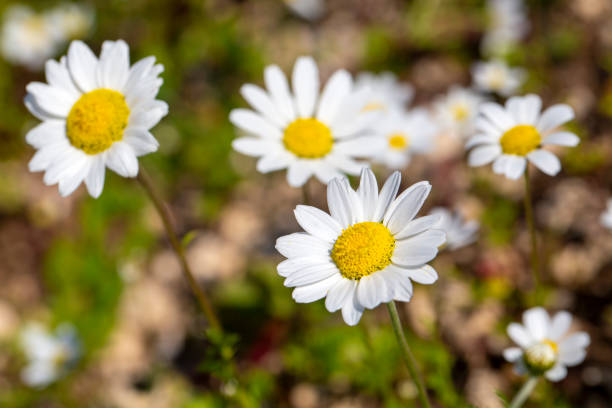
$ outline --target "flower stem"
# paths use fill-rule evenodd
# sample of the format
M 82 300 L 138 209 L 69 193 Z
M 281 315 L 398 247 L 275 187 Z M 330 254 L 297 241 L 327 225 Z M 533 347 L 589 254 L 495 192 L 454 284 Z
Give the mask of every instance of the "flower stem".
M 532 200 L 529 179 L 529 168 L 527 164 L 524 175 L 525 185 L 524 203 L 526 220 L 527 221 L 531 242 L 531 266 L 536 289 L 537 289 L 540 280 L 539 259 L 537 248 L 537 241 L 534 218 L 532 204 Z
M 186 279 L 203 312 L 208 320 L 211 327 L 219 331 L 223 331 L 221 325 L 208 298 L 203 290 L 198 286 L 197 282 L 192 273 L 185 256 L 184 248 L 177 237 L 176 232 L 172 223 L 169 211 L 167 207 L 155 189 L 150 177 L 141 168 L 137 177 L 138 181 L 147 193 L 154 205 L 161 218 L 169 240 L 179 260 Z
M 539 378 L 534 376 L 529 378 L 523 385 L 519 391 L 513 399 L 508 408 L 517 408 L 521 407 L 531 394 L 537 384 Z
M 420 401 L 423 408 L 430 408 L 431 406 L 425 389 L 419 373 L 417 367 L 416 361 L 410 349 L 404 333 L 395 302 L 393 300 L 386 304 L 390 315 L 393 328 L 395 332 L 398 343 L 402 352 L 402 356 L 406 365 L 415 384 L 416 385 Z

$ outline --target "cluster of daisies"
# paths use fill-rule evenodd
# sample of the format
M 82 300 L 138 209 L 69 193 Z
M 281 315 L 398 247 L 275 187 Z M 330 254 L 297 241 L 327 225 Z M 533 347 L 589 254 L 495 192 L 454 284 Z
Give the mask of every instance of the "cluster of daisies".
M 81 3 L 67 2 L 50 9 L 40 11 L 36 11 L 25 5 L 13 5 L 4 10 L 2 26 L 0 30 L 0 51 L 3 57 L 8 61 L 15 64 L 24 66 L 31 70 L 36 71 L 42 68 L 46 60 L 58 54 L 69 41 L 83 38 L 92 30 L 95 15 L 93 9 Z

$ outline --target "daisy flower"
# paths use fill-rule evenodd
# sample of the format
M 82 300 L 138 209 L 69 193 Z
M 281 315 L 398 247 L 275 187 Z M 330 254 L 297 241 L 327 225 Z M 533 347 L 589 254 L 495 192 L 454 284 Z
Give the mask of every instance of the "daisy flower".
M 523 0 L 488 0 L 487 5 L 487 9 L 489 20 L 488 29 L 482 41 L 482 50 L 485 55 L 504 55 L 515 44 L 524 38 L 528 31 L 529 25 Z
M 558 127 L 574 118 L 574 112 L 570 106 L 563 104 L 554 105 L 541 113 L 541 100 L 539 96 L 531 94 L 523 97 L 516 96 L 509 99 L 504 106 L 491 102 L 483 104 L 480 109 L 480 116 L 476 123 L 476 134 L 466 143 L 466 149 L 476 146 L 470 153 L 468 160 L 470 166 L 480 166 L 493 162 L 493 171 L 497 174 L 502 174 L 511 179 L 518 179 L 524 172 L 528 160 L 545 173 L 552 176 L 556 175 L 561 169 L 560 161 L 554 154 L 541 148 L 548 145 L 575 146 L 579 143 L 579 138 L 573 133 L 557 130 Z
M 402 169 L 409 163 L 413 154 L 423 154 L 428 152 L 432 149 L 435 136 L 438 130 L 436 125 L 431 119 L 429 114 L 425 109 L 419 108 L 408 112 L 402 111 L 396 109 L 386 114 L 379 120 L 375 133 L 385 141 L 385 148 L 372 161 L 382 164 L 391 169 Z
M 557 313 L 551 319 L 546 311 L 539 306 L 526 311 L 523 315 L 523 325 L 516 323 L 511 323 L 507 329 L 508 335 L 519 347 L 506 348 L 503 353 L 505 360 L 514 363 L 515 371 L 519 374 L 544 375 L 548 380 L 556 382 L 566 377 L 568 367 L 575 366 L 584 361 L 586 354 L 586 348 L 590 343 L 590 336 L 585 332 L 578 332 L 568 335 L 568 331 L 573 317 L 567 312 L 563 311 Z
M 365 72 L 358 75 L 356 82 L 356 89 L 370 92 L 363 110 L 373 110 L 388 111 L 405 109 L 407 104 L 411 101 L 414 95 L 414 90 L 412 86 L 408 84 L 400 82 L 394 74 L 390 72 L 384 72 L 380 74 L 376 74 Z
M 255 111 L 247 109 L 234 109 L 230 114 L 230 121 L 247 135 L 233 141 L 233 148 L 243 154 L 258 157 L 257 170 L 264 173 L 287 168 L 287 180 L 292 187 L 301 187 L 314 175 L 324 184 L 344 173 L 356 175 L 366 163 L 355 161 L 356 157 L 368 158 L 376 154 L 383 146 L 383 142 L 374 136 L 365 133 L 369 125 L 377 116 L 377 112 L 360 112 L 367 93 L 354 91 L 351 75 L 346 70 L 338 70 L 331 77 L 319 96 L 319 77 L 317 65 L 311 57 L 299 57 L 295 64 L 292 76 L 293 96 L 290 91 L 287 79 L 278 66 L 273 65 L 266 68 L 264 74 L 267 92 L 255 85 L 248 84 L 241 87 L 241 93 Z
M 480 104 L 483 102 L 483 98 L 475 92 L 469 89 L 455 86 L 450 89 L 447 95 L 438 99 L 434 104 L 436 115 L 442 127 L 460 137 L 464 137 L 472 133 Z
M 85 37 L 91 30 L 93 26 L 95 14 L 92 8 L 83 4 L 73 3 L 64 3 L 49 11 L 49 18 L 53 25 L 59 29 L 63 41 L 69 41 Z
M 28 84 L 25 103 L 30 112 L 43 122 L 27 133 L 26 141 L 37 150 L 29 165 L 30 171 L 45 171 L 44 182 L 48 185 L 59 184 L 59 191 L 62 196 L 68 196 L 84 181 L 91 196 L 98 197 L 103 189 L 106 166 L 123 177 L 135 177 L 139 170 L 137 157 L 156 151 L 159 144 L 149 131 L 154 126 L 168 113 L 167 103 L 155 99 L 162 82 L 159 76 L 164 67 L 156 63 L 154 57 L 145 58 L 130 67 L 129 48 L 124 41 L 104 41 L 99 59 L 82 41 L 71 42 L 67 55 L 58 62 L 53 60 L 47 61 L 45 68 L 48 84 L 35 82 Z
M 607 207 L 605 211 L 601 214 L 600 220 L 602 225 L 607 228 L 612 230 L 612 199 L 607 200 Z
M 440 217 L 440 220 L 436 227 L 442 230 L 446 233 L 446 245 L 451 251 L 471 244 L 476 241 L 479 228 L 479 223 L 474 220 L 466 222 L 461 214 L 457 211 L 453 212 L 443 207 L 436 207 L 429 213 L 432 215 L 436 215 Z
M 276 249 L 288 259 L 278 265 L 278 274 L 285 278 L 285 286 L 294 287 L 293 298 L 299 303 L 308 303 L 324 298 L 327 311 L 334 312 L 341 309 L 344 320 L 349 325 L 357 324 L 365 308 L 371 309 L 383 302 L 410 300 L 413 292 L 411 281 L 432 285 L 437 279 L 437 272 L 426 263 L 432 260 L 445 240 L 445 232 L 433 228 L 440 218 L 436 216 L 416 217 L 432 187 L 427 181 L 416 183 L 395 198 L 400 185 L 400 173 L 396 172 L 391 175 L 379 193 L 376 179 L 371 169 L 362 169 L 360 186 L 355 192 L 345 178 L 332 180 L 327 187 L 328 214 L 314 207 L 299 205 L 295 210 L 296 220 L 305 231 L 281 237 L 276 241 Z
M 59 326 L 54 333 L 49 333 L 41 324 L 31 323 L 22 331 L 20 342 L 29 364 L 22 371 L 21 376 L 24 383 L 32 387 L 43 388 L 65 375 L 71 366 L 75 364 L 80 355 L 80 345 L 75 330 L 71 325 L 65 324 Z
M 521 68 L 511 68 L 504 62 L 500 60 L 494 60 L 487 62 L 479 62 L 474 65 L 472 69 L 472 73 L 473 81 L 477 89 L 484 92 L 494 92 L 502 96 L 509 96 L 515 93 L 521 87 L 525 80 L 525 70 Z
M 28 7 L 20 5 L 16 5 L 5 9 L 2 27 L 0 49 L 4 58 L 11 63 L 22 65 L 31 70 L 39 70 L 47 59 L 55 55 L 58 50 L 58 39 L 60 35 L 59 27 L 54 26 L 53 21 L 45 14 L 39 14 Z
M 324 0 L 284 0 L 285 3 L 290 10 L 299 17 L 311 22 L 315 21 L 321 18 L 325 12 L 325 8 L 326 9 Z

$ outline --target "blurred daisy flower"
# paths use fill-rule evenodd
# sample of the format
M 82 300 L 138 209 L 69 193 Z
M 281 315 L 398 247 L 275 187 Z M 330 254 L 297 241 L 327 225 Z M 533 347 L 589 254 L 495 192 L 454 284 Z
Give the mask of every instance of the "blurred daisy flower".
M 321 18 L 324 14 L 326 9 L 324 0 L 283 0 L 287 6 L 293 13 L 302 18 L 308 21 L 315 21 Z
M 392 72 L 386 72 L 379 74 L 375 74 L 367 72 L 358 75 L 356 82 L 356 90 L 368 92 L 369 94 L 363 109 L 367 111 L 395 111 L 405 109 L 407 104 L 411 101 L 414 95 L 414 90 L 412 86 L 398 81 L 397 77 Z
M 8 7 L 4 12 L 1 36 L 1 49 L 3 57 L 11 63 L 24 66 L 31 70 L 40 70 L 47 59 L 55 55 L 58 50 L 58 41 L 61 34 L 60 27 L 55 26 L 49 15 L 37 13 L 28 7 L 20 5 Z
M 446 95 L 438 99 L 434 104 L 436 114 L 441 126 L 459 137 L 465 137 L 471 134 L 474 128 L 474 122 L 478 114 L 479 105 L 483 102 L 483 98 L 475 92 L 469 89 L 455 86 L 450 89 Z
M 511 68 L 504 62 L 500 60 L 495 60 L 487 62 L 479 62 L 473 65 L 472 71 L 473 81 L 477 89 L 484 92 L 494 92 L 502 96 L 509 96 L 514 94 L 524 83 L 526 74 L 524 69 L 520 68 Z
M 524 172 L 528 160 L 545 173 L 552 176 L 557 175 L 561 168 L 560 160 L 550 151 L 541 148 L 546 145 L 575 146 L 579 143 L 579 137 L 572 133 L 558 130 L 558 127 L 574 118 L 574 111 L 569 105 L 559 104 L 550 107 L 541 113 L 541 100 L 539 96 L 531 94 L 523 97 L 516 96 L 509 99 L 504 106 L 492 102 L 484 103 L 480 109 L 480 116 L 476 123 L 476 134 L 466 143 L 466 150 L 474 147 L 469 156 L 468 161 L 470 166 L 480 166 L 493 162 L 493 171 L 497 174 L 502 174 L 511 179 L 518 179 Z
M 20 343 L 29 364 L 22 371 L 21 376 L 24 383 L 30 386 L 40 388 L 47 386 L 65 375 L 72 366 L 74 366 L 81 354 L 81 350 L 75 329 L 70 324 L 62 324 L 56 329 L 55 333 L 51 333 L 39 323 L 31 323 L 25 327 L 21 334 Z
M 612 199 L 607 200 L 607 207 L 605 211 L 601 214 L 600 220 L 602 225 L 607 228 L 612 230 Z
M 487 4 L 488 22 L 488 27 L 481 44 L 482 51 L 485 55 L 496 56 L 501 56 L 507 53 L 511 47 L 524 38 L 529 28 L 529 23 L 526 14 L 525 7 L 522 0 L 488 0 Z
M 514 363 L 515 371 L 519 374 L 528 373 L 535 376 L 544 375 L 549 381 L 559 381 L 566 377 L 568 367 L 575 366 L 584 361 L 586 354 L 586 348 L 590 343 L 590 336 L 585 332 L 578 332 L 568 335 L 568 331 L 573 317 L 567 312 L 563 311 L 557 313 L 551 319 L 546 311 L 540 307 L 535 307 L 523 313 L 523 325 L 516 323 L 511 323 L 507 329 L 508 335 L 519 347 L 506 348 L 503 353 L 505 360 Z
M 49 11 L 49 19 L 60 31 L 63 41 L 67 42 L 72 40 L 84 38 L 92 29 L 94 22 L 95 14 L 93 9 L 86 5 L 75 3 L 64 3 Z
M 451 251 L 471 244 L 476 241 L 480 224 L 474 220 L 466 222 L 462 215 L 457 211 L 453 212 L 443 207 L 437 207 L 431 210 L 430 214 L 439 216 L 440 218 L 439 222 L 435 227 L 442 230 L 446 233 L 446 245 Z
M 287 180 L 292 187 L 302 187 L 312 175 L 325 184 L 344 173 L 356 175 L 367 163 L 355 161 L 356 157 L 370 158 L 383 148 L 382 140 L 366 132 L 369 125 L 377 116 L 377 112 L 361 112 L 367 92 L 355 92 L 351 76 L 346 70 L 338 70 L 329 79 L 319 96 L 319 75 L 317 65 L 311 57 L 299 57 L 295 64 L 292 76 L 293 96 L 290 91 L 287 79 L 278 66 L 274 65 L 266 67 L 264 74 L 267 92 L 255 85 L 247 84 L 241 88 L 241 93 L 255 111 L 248 109 L 234 109 L 230 114 L 230 121 L 247 135 L 233 141 L 233 148 L 240 153 L 261 158 L 257 161 L 257 170 L 264 173 L 287 168 Z
M 391 169 L 402 169 L 409 163 L 413 154 L 423 154 L 429 152 L 433 147 L 434 138 L 438 130 L 436 125 L 431 118 L 429 114 L 425 109 L 419 108 L 408 112 L 402 111 L 396 109 L 386 114 L 378 122 L 375 133 L 384 140 L 386 147 L 372 160 Z
M 62 196 L 68 196 L 84 181 L 91 196 L 98 197 L 103 189 L 106 166 L 123 177 L 135 177 L 139 170 L 137 157 L 156 151 L 159 144 L 149 131 L 168 113 L 167 103 L 155 99 L 163 81 L 159 76 L 164 66 L 155 63 L 155 57 L 146 57 L 130 67 L 129 48 L 124 41 L 104 41 L 99 59 L 84 43 L 77 41 L 71 43 L 67 55 L 58 62 L 53 60 L 47 61 L 45 68 L 48 84 L 35 82 L 28 84 L 25 104 L 32 114 L 43 122 L 28 132 L 25 140 L 37 150 L 29 165 L 30 171 L 45 171 L 44 182 L 48 185 L 59 183 L 59 191 Z
M 365 308 L 373 309 L 383 302 L 410 300 L 413 292 L 411 280 L 424 284 L 433 284 L 437 279 L 437 272 L 426 263 L 435 258 L 439 246 L 445 242 L 445 232 L 433 228 L 439 221 L 438 215 L 415 218 L 432 188 L 427 181 L 416 183 L 395 198 L 400 185 L 400 173 L 396 172 L 391 175 L 379 193 L 376 179 L 371 169 L 362 169 L 360 186 L 355 192 L 345 178 L 332 180 L 327 187 L 327 198 L 330 215 L 314 207 L 299 205 L 295 211 L 297 221 L 305 231 L 281 237 L 276 241 L 276 249 L 288 259 L 278 264 L 278 274 L 285 278 L 285 286 L 294 287 L 293 298 L 300 303 L 308 303 L 324 298 L 327 310 L 333 312 L 341 309 L 344 320 L 349 325 L 357 324 Z

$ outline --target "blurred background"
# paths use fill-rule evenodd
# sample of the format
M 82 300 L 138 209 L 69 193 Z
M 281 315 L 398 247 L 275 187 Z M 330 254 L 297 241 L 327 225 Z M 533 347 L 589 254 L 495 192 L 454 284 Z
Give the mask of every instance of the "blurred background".
M 0 407 L 45 407 L 190 408 L 231 407 L 362 408 L 415 406 L 416 389 L 401 361 L 385 310 L 367 311 L 358 327 L 346 327 L 338 313 L 328 314 L 322 302 L 296 305 L 274 269 L 282 257 L 273 249 L 276 237 L 299 230 L 291 210 L 302 201 L 302 191 L 288 187 L 284 172 L 264 176 L 255 171 L 255 161 L 230 150 L 236 132 L 227 119 L 230 109 L 247 106 L 238 93 L 242 83 L 262 84 L 264 66 L 275 63 L 289 73 L 297 56 L 314 55 L 324 79 L 341 67 L 355 73 L 391 71 L 416 89 L 411 106 L 430 107 L 454 85 L 470 86 L 472 64 L 483 59 L 483 38 L 494 23 L 485 0 L 331 0 L 313 14 L 276 0 L 112 0 L 66 3 L 48 0 L 4 1 L 1 6 L 3 55 L 0 72 Z M 526 0 L 524 9 L 529 28 L 504 57 L 509 64 L 527 69 L 522 92 L 539 93 L 546 104 L 568 102 L 578 114 L 571 127 L 583 140 L 577 148 L 560 149 L 564 171 L 555 178 L 534 172 L 535 209 L 544 263 L 545 308 L 569 310 L 575 315 L 574 328 L 587 331 L 593 339 L 585 362 L 558 384 L 542 382 L 526 406 L 603 408 L 612 406 L 612 235 L 599 222 L 612 186 L 612 3 L 608 0 Z M 415 285 L 414 300 L 400 306 L 413 347 L 436 407 L 501 407 L 523 381 L 500 354 L 510 343 L 504 328 L 530 306 L 529 242 L 522 208 L 523 184 L 493 174 L 489 167 L 468 169 L 460 138 L 441 134 L 432 153 L 415 157 L 403 172 L 403 186 L 426 178 L 434 186 L 425 211 L 439 205 L 460 209 L 466 218 L 482 223 L 477 243 L 455 251 L 444 251 L 433 263 L 441 278 L 434 286 Z M 109 172 L 102 197 L 92 200 L 82 187 L 68 198 L 60 198 L 56 187 L 44 187 L 41 174 L 28 173 L 27 164 L 33 153 L 23 137 L 38 121 L 22 106 L 26 83 L 45 80 L 40 61 L 64 55 L 70 38 L 82 38 L 97 54 L 103 40 L 124 38 L 130 46 L 132 61 L 154 54 L 165 67 L 160 98 L 170 104 L 170 113 L 153 131 L 161 150 L 140 160 L 171 207 L 195 274 L 212 298 L 229 336 L 211 339 L 166 240 L 160 219 L 138 184 Z M 78 355 L 67 369 L 43 387 L 23 380 L 29 352 L 23 348 L 23 332 L 34 323 L 51 332 L 68 327 Z M 20 54 L 25 33 L 5 28 L 15 19 L 14 5 L 31 7 L 29 13 L 43 13 L 76 4 L 82 8 L 59 26 L 75 28 L 52 45 L 40 45 L 49 53 L 40 58 Z M 306 186 L 316 206 L 326 209 L 324 186 L 313 180 Z M 376 168 L 381 179 L 390 172 Z M 27 21 L 40 29 L 41 21 Z

